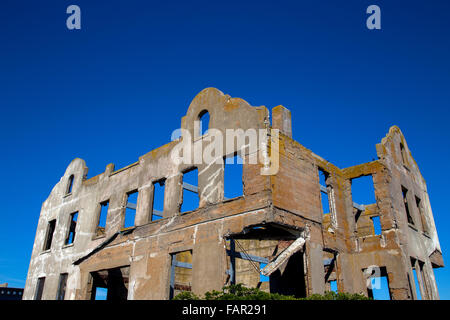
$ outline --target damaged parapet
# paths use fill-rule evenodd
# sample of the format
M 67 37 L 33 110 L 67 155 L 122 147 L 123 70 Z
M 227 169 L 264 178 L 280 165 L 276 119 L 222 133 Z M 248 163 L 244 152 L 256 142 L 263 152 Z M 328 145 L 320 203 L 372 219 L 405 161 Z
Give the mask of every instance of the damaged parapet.
M 391 299 L 439 299 L 433 268 L 444 266 L 425 182 L 399 128 L 394 126 L 377 147 L 378 160 L 344 169 L 339 168 L 310 151 L 292 139 L 291 112 L 282 106 L 273 107 L 271 122 L 267 108 L 250 106 L 246 101 L 226 95 L 214 88 L 206 88 L 194 98 L 171 142 L 140 157 L 137 162 L 116 171 L 112 163 L 100 175 L 87 179 L 87 166 L 81 158 L 73 160 L 42 206 L 23 299 L 65 299 L 76 300 L 104 298 L 112 300 L 139 299 L 171 299 L 181 291 L 191 291 L 200 295 L 208 291 L 221 289 L 225 284 L 240 283 L 263 290 L 302 297 L 333 289 L 340 292 L 361 293 L 376 298 L 378 280 L 384 278 Z M 373 200 L 359 199 L 354 189 L 364 177 L 371 183 Z M 229 175 L 237 169 L 239 175 Z

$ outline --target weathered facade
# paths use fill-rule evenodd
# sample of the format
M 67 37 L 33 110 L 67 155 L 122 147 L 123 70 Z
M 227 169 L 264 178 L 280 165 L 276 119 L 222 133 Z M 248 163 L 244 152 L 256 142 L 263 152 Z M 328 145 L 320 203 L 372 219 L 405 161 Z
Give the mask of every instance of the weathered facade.
M 108 299 L 169 299 L 181 291 L 188 290 L 201 294 L 230 283 L 242 283 L 268 291 L 303 296 L 326 291 L 335 280 L 339 292 L 353 292 L 371 295 L 372 291 L 367 285 L 367 277 L 387 277 L 391 299 L 416 299 L 419 291 L 423 299 L 439 299 L 433 269 L 444 265 L 425 182 L 399 128 L 394 126 L 376 147 L 378 160 L 342 169 L 325 160 L 292 139 L 290 111 L 280 105 L 272 109 L 272 122 L 266 107 L 253 107 L 242 99 L 232 98 L 213 88 L 207 88 L 195 97 L 180 125 L 193 138 L 181 137 L 140 157 L 137 162 L 116 171 L 111 163 L 103 173 L 88 179 L 86 163 L 80 159 L 73 160 L 42 206 L 23 299 L 94 299 L 98 288 L 107 288 Z M 260 130 L 258 148 L 248 148 L 246 139 L 238 139 L 231 149 L 214 154 L 215 162 L 175 163 L 172 157 L 174 149 L 187 142 L 195 150 L 210 144 L 212 134 L 199 132 L 198 119 L 207 111 L 210 116 L 209 126 L 225 134 L 226 129 Z M 224 198 L 224 158 L 237 153 L 243 158 L 242 171 L 243 195 L 230 199 Z M 352 181 L 363 176 L 372 176 L 376 203 L 356 203 L 352 198 Z M 199 196 L 198 208 L 187 212 L 180 211 L 185 190 L 193 191 Z M 154 207 L 154 189 L 164 185 L 164 206 L 160 213 Z M 198 187 L 183 183 L 183 175 L 195 167 L 198 171 Z M 134 225 L 127 227 L 125 221 L 128 210 L 134 210 Z M 378 217 L 381 227 L 379 234 L 375 233 L 374 220 Z M 101 225 L 100 216 L 107 206 L 106 224 Z M 129 201 L 132 192 L 138 192 L 136 204 Z M 326 197 L 329 208 L 325 210 L 322 203 Z M 248 161 L 254 156 L 267 161 Z M 326 181 L 320 184 L 321 171 Z

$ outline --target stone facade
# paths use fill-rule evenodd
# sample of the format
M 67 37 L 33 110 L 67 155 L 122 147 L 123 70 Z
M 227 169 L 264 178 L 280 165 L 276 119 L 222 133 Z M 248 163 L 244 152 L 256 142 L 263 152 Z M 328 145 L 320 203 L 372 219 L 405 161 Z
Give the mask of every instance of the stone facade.
M 272 109 L 272 124 L 266 107 L 253 107 L 240 98 L 232 98 L 213 88 L 206 88 L 195 97 L 181 121 L 181 127 L 192 136 L 192 140 L 186 140 L 185 135 L 140 157 L 137 162 L 118 170 L 110 163 L 102 174 L 86 179 L 88 168 L 82 158 L 73 160 L 42 206 L 23 299 L 93 299 L 98 288 L 107 288 L 108 299 L 169 299 L 180 291 L 189 290 L 199 294 L 233 283 L 242 283 L 268 291 L 304 296 L 329 290 L 332 282 L 336 281 L 338 291 L 372 295 L 367 286 L 368 269 L 373 271 L 372 276 L 387 277 L 391 299 L 416 299 L 418 288 L 423 299 L 439 299 L 433 269 L 444 265 L 425 182 L 399 128 L 394 125 L 376 147 L 378 160 L 347 168 L 338 168 L 292 139 L 291 115 L 289 110 L 280 105 Z M 224 133 L 228 129 L 259 130 L 268 147 L 244 148 L 246 140 L 238 141 L 231 151 L 215 154 L 217 159 L 237 153 L 245 160 L 242 169 L 243 195 L 229 200 L 224 197 L 224 161 L 194 164 L 174 163 L 171 157 L 173 150 L 182 143 L 188 141 L 194 150 L 201 146 L 206 147 L 211 140 L 211 133 L 203 135 L 198 130 L 198 118 L 206 109 L 210 116 L 209 127 Z M 198 169 L 198 209 L 181 213 L 184 189 L 183 174 L 194 167 Z M 357 204 L 352 199 L 352 181 L 363 176 L 372 176 L 376 203 Z M 305 240 L 301 248 L 292 253 L 267 279 L 262 279 L 259 270 L 278 259 L 299 237 Z M 164 185 L 164 208 L 159 219 L 154 219 L 156 212 L 153 207 L 155 183 L 162 181 Z M 255 155 L 261 158 L 268 156 L 276 171 L 263 174 L 265 163 L 248 161 Z M 124 228 L 125 214 L 130 207 L 135 209 L 134 226 Z M 99 226 L 100 213 L 105 202 L 108 206 L 105 226 Z M 128 194 L 138 191 L 137 204 L 128 202 Z M 373 221 L 378 217 L 381 227 L 381 234 L 376 234 Z M 324 214 L 322 199 L 328 197 L 329 213 Z M 326 176 L 325 185 L 320 185 L 319 170 Z M 415 287 L 415 276 L 420 288 Z

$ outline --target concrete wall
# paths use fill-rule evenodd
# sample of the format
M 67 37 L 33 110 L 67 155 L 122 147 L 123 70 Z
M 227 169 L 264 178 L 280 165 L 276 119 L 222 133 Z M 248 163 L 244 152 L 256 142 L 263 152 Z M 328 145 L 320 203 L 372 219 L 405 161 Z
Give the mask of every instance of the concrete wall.
M 423 262 L 420 284 L 425 299 L 439 299 L 432 267 L 443 267 L 442 256 L 425 183 L 400 130 L 393 126 L 377 148 L 379 160 L 341 170 L 292 139 L 291 112 L 280 105 L 272 110 L 272 129 L 279 129 L 279 140 L 270 129 L 269 113 L 265 107 L 253 107 L 240 98 L 232 98 L 213 88 L 206 88 L 195 97 L 181 121 L 182 137 L 140 157 L 137 162 L 116 171 L 112 163 L 100 175 L 87 179 L 88 168 L 82 159 L 73 160 L 42 206 L 23 299 L 34 299 L 38 278 L 46 277 L 42 299 L 56 299 L 60 274 L 69 273 L 65 299 L 90 299 L 92 287 L 91 272 L 128 266 L 128 299 L 169 299 L 172 255 L 184 251 L 191 251 L 192 270 L 177 272 L 177 279 L 190 284 L 193 292 L 200 294 L 214 289 L 219 290 L 229 279 L 230 258 L 226 252 L 226 240 L 233 235 L 242 234 L 250 226 L 273 226 L 304 237 L 306 242 L 302 249 L 304 261 L 306 294 L 323 293 L 326 288 L 324 262 L 330 255 L 336 256 L 334 276 L 337 281 L 339 291 L 367 293 L 366 279 L 362 271 L 372 265 L 386 268 L 392 299 L 416 299 L 413 277 L 411 261 Z M 196 150 L 206 150 L 219 135 L 226 136 L 227 129 L 258 130 L 259 143 L 256 148 L 243 147 L 248 143 L 244 138 L 231 148 L 215 149 L 209 151 L 214 161 L 175 164 L 172 155 L 183 146 L 189 146 L 192 159 L 196 158 Z M 245 160 L 243 167 L 243 196 L 231 199 L 224 199 L 224 157 L 238 152 Z M 366 206 L 356 223 L 355 216 L 358 212 L 352 201 L 351 180 L 364 175 L 373 176 L 376 202 Z M 183 200 L 183 173 L 192 168 L 198 168 L 199 209 L 181 214 L 180 209 Z M 273 260 L 277 257 L 272 252 L 284 239 L 268 239 L 274 235 L 268 232 L 266 241 L 248 239 L 243 242 L 250 253 Z M 165 178 L 164 209 L 160 220 L 152 221 L 154 183 Z M 124 223 L 128 192 L 139 191 L 134 226 L 125 230 Z M 328 172 L 326 187 L 330 201 L 331 213 L 323 215 L 318 169 Z M 249 270 L 248 260 L 237 263 L 237 279 L 249 284 L 257 282 L 259 275 Z M 104 233 L 97 233 L 97 224 L 102 202 L 109 200 L 109 208 Z M 75 242 L 69 245 L 64 244 L 69 229 L 70 215 L 78 211 Z M 204 110 L 210 113 L 209 132 L 200 137 L 197 120 Z M 262 175 L 264 162 L 249 163 L 255 156 L 259 160 L 276 155 L 269 162 L 277 167 L 276 174 Z M 413 227 L 406 221 L 401 185 L 409 189 L 408 204 L 415 223 Z M 51 248 L 43 251 L 49 223 L 55 218 L 56 225 Z M 382 229 L 381 235 L 375 235 L 370 219 L 379 215 Z M 415 197 L 421 198 L 422 215 L 416 205 Z M 72 193 L 67 193 L 71 175 L 73 179 Z M 427 226 L 424 233 L 423 220 Z

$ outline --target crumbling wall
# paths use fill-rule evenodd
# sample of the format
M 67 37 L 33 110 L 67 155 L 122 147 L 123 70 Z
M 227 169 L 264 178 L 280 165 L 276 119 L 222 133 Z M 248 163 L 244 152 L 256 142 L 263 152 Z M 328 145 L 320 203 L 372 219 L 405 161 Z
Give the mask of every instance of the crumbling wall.
M 219 289 L 232 280 L 267 291 L 307 295 L 330 290 L 330 281 L 336 281 L 338 291 L 368 294 L 366 269 L 377 266 L 387 275 L 391 299 L 416 299 L 412 268 L 419 272 L 422 298 L 439 299 L 432 268 L 444 266 L 425 183 L 399 129 L 393 126 L 377 148 L 378 160 L 342 169 L 325 160 L 292 139 L 291 112 L 281 105 L 272 109 L 272 127 L 266 107 L 252 107 L 242 99 L 232 98 L 213 88 L 206 88 L 194 98 L 182 120 L 179 138 L 140 157 L 137 162 L 118 170 L 110 163 L 103 173 L 88 179 L 86 163 L 80 159 L 73 160 L 42 206 L 23 299 L 34 299 L 38 278 L 46 277 L 42 299 L 55 299 L 60 285 L 60 274 L 68 273 L 65 299 L 91 299 L 98 275 L 107 274 L 107 270 L 126 270 L 126 285 L 116 292 L 123 294 L 126 287 L 127 299 L 168 299 L 182 290 L 190 290 L 197 294 Z M 243 159 L 243 195 L 232 199 L 224 197 L 224 157 L 239 154 Z M 305 242 L 267 281 L 262 282 L 254 260 L 272 262 L 300 236 Z M 199 208 L 182 213 L 180 209 L 183 202 L 183 174 L 193 168 L 198 168 L 198 184 Z M 357 204 L 352 199 L 352 180 L 367 175 L 372 176 L 375 193 L 375 203 Z M 159 220 L 154 219 L 154 183 L 164 180 L 164 207 Z M 231 266 L 229 239 L 236 239 L 248 255 Z M 227 141 L 222 141 L 223 149 L 207 149 L 215 139 L 227 137 L 227 130 L 241 130 L 233 139 L 233 147 L 226 149 Z M 210 116 L 209 132 L 201 136 L 198 125 L 199 115 L 208 112 Z M 97 229 L 101 205 L 109 200 L 105 229 Z M 71 215 L 77 212 L 74 243 L 66 244 Z M 55 219 L 56 223 L 50 249 L 42 250 L 48 238 L 49 223 Z M 255 149 L 249 144 L 250 138 L 246 135 L 250 129 L 257 130 L 260 142 Z M 408 190 L 408 202 L 414 225 L 408 224 L 402 186 Z M 125 216 L 130 208 L 135 210 L 134 226 L 124 228 Z M 181 150 L 194 161 L 176 163 L 173 156 Z M 371 217 L 380 217 L 381 234 L 374 233 Z M 321 198 L 324 191 L 329 199 L 329 213 L 323 213 Z M 199 149 L 209 151 L 209 160 L 195 161 Z M 136 204 L 128 204 L 128 193 L 138 191 Z M 319 170 L 326 173 L 325 186 L 320 183 Z M 292 271 L 301 269 L 301 277 Z

